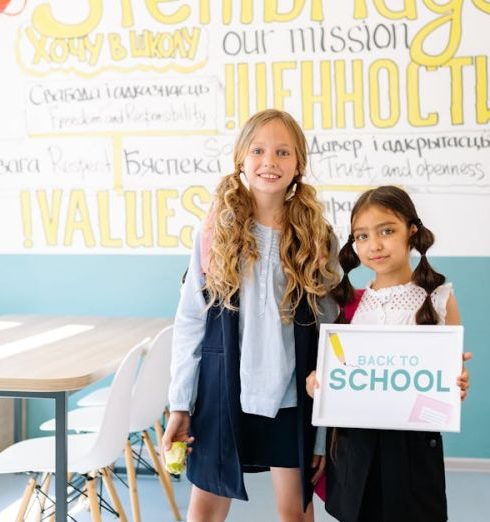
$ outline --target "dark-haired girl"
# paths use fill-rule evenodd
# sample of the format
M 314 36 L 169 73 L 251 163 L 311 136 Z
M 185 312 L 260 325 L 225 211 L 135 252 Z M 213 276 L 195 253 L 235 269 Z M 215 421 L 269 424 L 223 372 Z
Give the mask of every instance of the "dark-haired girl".
M 351 233 L 348 241 L 339 254 L 339 260 L 344 272 L 343 280 L 332 293 L 338 301 L 341 311 L 337 322 L 348 322 L 344 314 L 345 307 L 359 300 L 351 322 L 357 324 L 379 324 L 394 325 L 417 324 L 433 325 L 437 324 L 458 325 L 460 321 L 456 300 L 452 292 L 452 285 L 431 267 L 426 257 L 427 250 L 434 243 L 434 235 L 420 220 L 412 201 L 406 192 L 394 186 L 382 186 L 363 193 L 354 206 L 351 217 Z M 447 518 L 442 440 L 439 433 L 407 431 L 338 428 L 329 430 L 329 442 L 331 457 L 327 465 L 327 511 L 341 522 L 445 522 Z M 360 263 L 374 271 L 375 277 L 362 294 L 350 285 L 348 273 Z M 466 369 L 458 379 L 462 399 L 467 395 L 468 376 Z M 410 266 L 410 251 L 415 248 L 422 256 L 415 270 Z M 317 381 L 313 373 L 307 380 L 307 390 L 311 396 Z M 472 354 L 465 354 L 464 359 L 469 359 Z

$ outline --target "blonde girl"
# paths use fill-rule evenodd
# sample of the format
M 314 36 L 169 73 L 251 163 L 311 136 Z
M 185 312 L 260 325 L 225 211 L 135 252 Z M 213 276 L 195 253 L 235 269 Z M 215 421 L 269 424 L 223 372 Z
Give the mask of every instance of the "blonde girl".
M 266 110 L 253 115 L 242 128 L 234 148 L 234 172 L 224 177 L 218 185 L 212 210 L 206 224 L 197 236 L 175 319 L 170 396 L 171 415 L 163 441 L 163 448 L 169 448 L 172 441 L 179 440 L 192 444 L 186 472 L 193 485 L 187 519 L 192 522 L 220 522 L 226 519 L 232 498 L 248 500 L 242 473 L 270 469 L 279 519 L 285 522 L 313 520 L 311 505 L 312 489 L 324 467 L 325 438 L 311 424 L 312 401 L 305 391 L 305 378 L 315 366 L 317 346 L 317 320 L 334 320 L 337 308 L 328 296 L 328 290 L 338 282 L 335 271 L 336 242 L 313 188 L 303 181 L 307 160 L 306 139 L 296 121 L 286 112 Z

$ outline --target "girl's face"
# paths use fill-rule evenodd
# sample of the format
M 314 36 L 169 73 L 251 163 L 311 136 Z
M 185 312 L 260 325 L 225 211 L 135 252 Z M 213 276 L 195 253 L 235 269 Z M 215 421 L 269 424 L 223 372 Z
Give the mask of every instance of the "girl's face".
M 410 227 L 393 212 L 381 206 L 372 205 L 358 212 L 352 224 L 352 234 L 354 235 L 356 250 L 361 263 L 376 272 L 376 281 L 384 280 L 391 285 L 405 283 L 411 276 L 409 238 L 416 230 L 415 226 Z
M 288 188 L 297 173 L 297 158 L 294 141 L 288 129 L 279 119 L 274 119 L 257 129 L 249 146 L 242 165 L 242 169 L 248 181 L 251 190 L 255 196 L 267 195 L 284 199 Z

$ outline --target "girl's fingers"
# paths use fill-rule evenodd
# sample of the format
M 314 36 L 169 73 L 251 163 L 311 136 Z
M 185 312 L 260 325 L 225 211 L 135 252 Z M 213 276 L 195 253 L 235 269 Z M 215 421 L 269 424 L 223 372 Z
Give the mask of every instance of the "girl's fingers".
M 314 454 L 312 458 L 311 466 L 312 468 L 316 468 L 319 464 L 321 457 L 320 455 L 316 455 Z
M 312 461 L 312 468 L 316 468 L 316 470 L 311 479 L 311 484 L 316 484 L 323 474 L 324 473 L 326 460 L 324 456 L 316 455 L 314 455 Z
M 316 372 L 312 371 L 308 376 L 306 379 L 306 388 L 308 395 L 312 398 L 313 398 L 315 389 L 319 387 L 319 383 L 316 378 Z

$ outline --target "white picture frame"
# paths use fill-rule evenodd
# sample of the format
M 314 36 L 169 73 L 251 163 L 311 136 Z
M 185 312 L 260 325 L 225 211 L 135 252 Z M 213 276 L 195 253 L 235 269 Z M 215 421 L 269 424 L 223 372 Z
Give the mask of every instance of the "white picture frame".
M 320 385 L 315 391 L 312 423 L 317 426 L 406 430 L 459 432 L 461 420 L 460 388 L 455 383 L 462 370 L 463 336 L 463 326 L 442 326 L 410 325 L 402 326 L 321 324 L 320 329 L 317 368 L 317 379 Z

